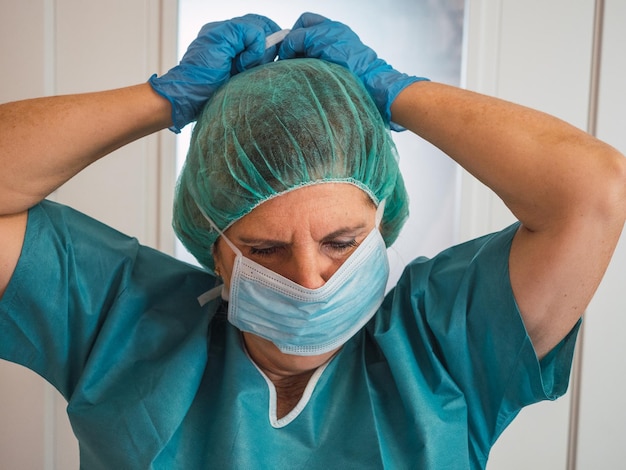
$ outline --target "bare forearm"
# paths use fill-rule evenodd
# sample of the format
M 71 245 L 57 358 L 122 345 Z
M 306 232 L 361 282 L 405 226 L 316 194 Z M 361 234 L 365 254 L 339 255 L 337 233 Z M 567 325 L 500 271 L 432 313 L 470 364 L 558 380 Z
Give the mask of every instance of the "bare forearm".
M 392 109 L 394 121 L 408 128 L 440 148 L 499 195 L 514 213 L 529 229 L 538 230 L 555 221 L 557 217 L 573 213 L 573 208 L 581 205 L 594 204 L 593 197 L 605 198 L 600 189 L 614 187 L 623 194 L 624 158 L 612 148 L 570 125 L 549 115 L 503 101 L 441 84 L 421 82 L 406 89 L 393 104 Z
M 436 145 L 498 194 L 522 223 L 514 238 L 509 257 L 510 279 L 516 301 L 538 357 L 543 357 L 569 332 L 587 306 L 601 280 L 620 235 L 626 215 L 626 160 L 619 152 L 589 135 L 549 115 L 499 100 L 462 90 L 432 83 L 417 83 L 404 90 L 392 105 L 393 120 Z
M 0 161 L 0 214 L 18 213 L 37 203 L 55 189 L 90 164 L 123 145 L 168 126 L 171 112 L 169 103 L 154 92 L 147 83 L 137 86 L 103 92 L 45 98 L 9 103 L 0 106 Z

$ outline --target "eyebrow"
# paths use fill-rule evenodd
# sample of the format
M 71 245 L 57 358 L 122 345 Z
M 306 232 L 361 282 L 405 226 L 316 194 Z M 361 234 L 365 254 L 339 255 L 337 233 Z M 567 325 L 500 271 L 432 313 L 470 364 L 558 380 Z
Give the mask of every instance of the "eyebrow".
M 346 235 L 361 231 L 366 228 L 366 224 L 365 223 L 359 224 L 355 226 L 349 227 L 343 227 L 326 235 L 323 239 L 324 240 L 332 239 L 337 237 Z
M 279 239 L 265 238 L 252 237 L 240 236 L 242 237 L 237 237 L 239 242 L 248 245 L 269 244 L 279 246 L 283 246 L 289 243 Z M 327 240 L 350 234 L 351 236 L 355 232 L 359 232 L 366 228 L 366 224 L 365 223 L 347 227 L 342 227 L 322 237 L 322 240 Z

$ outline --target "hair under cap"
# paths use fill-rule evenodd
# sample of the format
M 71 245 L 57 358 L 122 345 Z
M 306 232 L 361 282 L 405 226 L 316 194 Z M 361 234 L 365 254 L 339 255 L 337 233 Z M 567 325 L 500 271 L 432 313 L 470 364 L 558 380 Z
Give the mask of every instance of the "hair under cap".
M 223 231 L 257 206 L 271 198 L 306 185 L 334 182 L 350 183 L 364 190 L 376 205 L 385 200 L 381 231 L 388 247 L 395 240 L 408 214 L 408 198 L 398 166 L 396 150 L 389 129 L 366 90 L 350 71 L 340 66 L 317 59 L 290 59 L 259 66 L 235 76 L 219 89 L 206 105 L 194 128 L 188 154 L 177 185 L 174 203 L 173 227 L 180 241 L 200 263 L 210 270 L 214 269 L 212 247 L 218 236 L 198 207 Z

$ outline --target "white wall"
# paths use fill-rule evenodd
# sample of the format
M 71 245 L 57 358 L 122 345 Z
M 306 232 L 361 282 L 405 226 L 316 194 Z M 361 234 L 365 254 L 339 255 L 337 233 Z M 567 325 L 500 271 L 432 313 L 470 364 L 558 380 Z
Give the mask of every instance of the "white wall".
M 580 469 L 611 469 L 626 468 L 626 402 L 624 398 L 626 387 L 626 344 L 623 334 L 626 330 L 626 234 L 622 234 L 622 238 L 603 282 L 589 308 L 585 328 L 580 415 L 580 428 L 577 457 Z M 622 0 L 606 0 L 605 9 L 597 133 L 599 137 L 626 154 L 626 97 L 623 78 L 626 74 L 626 55 L 623 48 L 626 43 L 626 3 Z
M 570 2 L 566 0 L 528 0 L 521 2 L 514 0 L 469 1 L 468 42 L 466 86 L 471 89 L 545 111 L 584 129 L 586 124 L 591 57 L 591 51 L 593 0 Z M 545 402 L 526 408 L 505 432 L 493 448 L 488 466 L 490 470 L 564 469 L 567 465 L 570 398 L 569 393 L 555 403 Z M 501 228 L 514 220 L 510 212 L 496 196 L 470 176 L 464 173 L 462 193 L 462 238 L 469 238 Z M 567 9 L 567 21 L 560 20 Z
M 489 470 L 563 469 L 574 470 L 625 468 L 626 405 L 623 398 L 626 381 L 624 374 L 626 344 L 620 336 L 626 327 L 626 301 L 622 293 L 626 282 L 626 236 L 623 236 L 612 263 L 585 317 L 583 334 L 581 386 L 555 403 L 543 403 L 525 409 L 495 445 L 488 466 Z M 470 0 L 468 42 L 467 87 L 472 89 L 537 108 L 555 115 L 584 130 L 588 130 L 592 43 L 595 0 L 540 0 Z M 620 0 L 605 0 L 597 135 L 626 154 L 626 97 L 623 91 L 623 77 L 626 72 L 626 58 L 623 52 L 626 35 L 623 25 L 626 15 L 626 3 Z M 472 178 L 464 175 L 462 193 L 462 239 L 503 226 L 512 219 L 511 214 L 495 196 Z M 579 409 L 570 410 L 572 392 L 577 392 L 580 399 Z M 578 428 L 567 429 L 571 410 L 578 422 Z
M 3 1 L 0 5 L 0 65 L 3 72 L 0 90 L 0 102 L 44 95 L 93 91 L 143 82 L 153 73 L 163 71 L 174 63 L 176 56 L 175 40 L 160 44 L 163 33 L 172 38 L 176 35 L 176 1 L 126 0 L 89 1 L 73 0 L 29 0 L 24 2 Z M 52 198 L 76 207 L 140 239 L 147 244 L 173 253 L 173 238 L 169 224 L 169 212 L 175 168 L 174 140 L 168 131 L 128 146 L 90 168 L 57 191 Z M 0 468 L 16 470 L 78 468 L 77 444 L 65 415 L 65 403 L 58 393 L 31 372 L 0 360 Z
M 171 67 L 175 54 L 175 0 L 91 0 L 31 0 L 27 2 L 3 2 L 0 8 L 0 63 L 3 73 L 0 101 L 50 94 L 95 90 L 145 81 L 151 73 Z M 557 115 L 584 129 L 586 125 L 590 65 L 593 0 L 525 0 L 470 0 L 468 22 L 467 87 L 535 107 Z M 623 314 L 626 308 L 620 289 L 625 285 L 626 251 L 623 243 L 591 307 L 585 329 L 584 362 L 578 453 L 579 469 L 620 468 L 626 460 L 626 406 L 621 399 L 625 384 L 622 371 L 626 348 L 618 335 L 626 326 Z M 140 238 L 144 242 L 170 252 L 173 247 L 169 219 L 173 166 L 172 137 L 166 132 L 123 149 L 59 190 L 56 197 Z M 53 390 L 31 373 L 0 360 L 0 465 L 15 469 L 78 469 L 76 447 L 63 414 L 64 405 Z M 496 445 L 488 469 L 558 469 L 566 466 L 569 401 L 567 397 L 554 404 L 534 406 L 525 411 Z M 598 135 L 626 152 L 624 110 L 626 105 L 620 79 L 626 71 L 623 55 L 620 50 L 626 38 L 620 24 L 626 13 L 622 0 L 607 0 L 607 18 Z M 490 193 L 465 174 L 458 198 L 460 205 L 460 234 L 449 234 L 462 239 L 500 228 L 510 221 L 510 215 Z M 400 33 L 395 29 L 379 47 L 393 49 Z M 372 22 L 365 8 L 354 12 L 355 18 Z M 429 48 L 433 45 L 419 43 L 413 48 Z M 381 25 L 393 26 L 381 19 Z

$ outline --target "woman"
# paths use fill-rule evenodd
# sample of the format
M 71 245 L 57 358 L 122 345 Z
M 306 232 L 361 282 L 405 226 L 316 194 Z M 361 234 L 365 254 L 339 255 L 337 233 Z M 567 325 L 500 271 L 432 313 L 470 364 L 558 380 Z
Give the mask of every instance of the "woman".
M 492 444 L 522 406 L 565 393 L 578 321 L 601 279 L 623 226 L 626 210 L 625 159 L 615 150 L 555 118 L 505 102 L 400 74 L 381 60 L 344 25 L 305 13 L 279 46 L 266 47 L 266 39 L 280 28 L 269 19 L 253 15 L 205 26 L 177 68 L 147 84 L 101 93 L 10 103 L 0 109 L 4 130 L 0 143 L 2 161 L 0 255 L 0 355 L 35 370 L 56 386 L 69 401 L 68 409 L 85 468 L 382 468 L 484 468 Z M 198 122 L 176 197 L 175 230 L 204 266 L 222 278 L 221 297 L 210 289 L 216 278 L 148 249 L 70 209 L 41 201 L 51 190 L 113 149 L 169 125 L 175 131 L 194 120 L 209 101 Z M 386 264 L 383 242 L 390 244 L 404 221 L 406 199 L 386 126 L 405 128 L 432 142 L 497 192 L 521 222 L 500 232 L 450 249 L 435 258 L 411 263 L 394 289 L 383 299 Z

